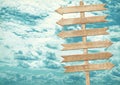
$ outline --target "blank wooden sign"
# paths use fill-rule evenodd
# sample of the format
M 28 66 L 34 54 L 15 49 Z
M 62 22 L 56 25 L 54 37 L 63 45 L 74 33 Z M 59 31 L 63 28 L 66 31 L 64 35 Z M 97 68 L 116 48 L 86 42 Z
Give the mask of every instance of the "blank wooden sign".
M 61 14 L 73 13 L 78 12 L 84 12 L 95 11 L 106 10 L 105 6 L 104 8 L 105 4 L 99 4 L 97 5 L 90 5 L 78 6 L 66 7 L 62 8 L 62 7 L 59 8 L 55 11 Z
M 107 31 L 107 28 L 97 28 L 95 29 L 82 30 L 70 31 L 63 31 L 58 34 L 59 37 L 64 38 L 72 37 L 83 36 L 87 36 L 100 35 L 105 35 L 109 33 L 105 31 Z
M 112 44 L 111 41 L 107 40 L 105 41 L 101 41 L 87 42 L 85 43 L 81 42 L 83 43 L 78 43 L 66 44 L 62 44 L 63 48 L 62 50 L 73 50 L 87 48 L 95 48 L 108 47 Z
M 107 17 L 105 16 L 95 16 L 91 17 L 81 18 L 77 18 L 63 19 L 63 18 L 56 23 L 60 25 L 62 26 L 69 25 L 77 24 L 81 24 L 92 23 L 105 22 L 106 22 L 105 18 Z
M 84 60 L 91 60 L 104 59 L 108 59 L 113 55 L 111 53 L 107 52 L 101 52 L 101 53 L 87 54 L 81 54 L 71 55 L 61 56 L 63 57 L 63 61 L 61 62 L 70 62 Z
M 65 66 L 66 69 L 65 72 L 74 72 L 83 71 L 87 71 L 98 70 L 102 70 L 109 69 L 113 68 L 114 65 L 113 64 L 108 62 L 108 63 L 99 64 L 95 64 L 83 65 L 69 66 Z

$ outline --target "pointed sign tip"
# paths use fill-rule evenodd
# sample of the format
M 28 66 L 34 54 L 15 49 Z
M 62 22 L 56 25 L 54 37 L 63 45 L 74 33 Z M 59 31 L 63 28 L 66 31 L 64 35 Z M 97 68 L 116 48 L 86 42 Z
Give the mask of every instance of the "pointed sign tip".
M 107 10 L 107 8 L 104 8 L 104 10 Z
M 108 16 L 109 15 L 105 15 L 104 18 L 107 18 Z
M 111 41 L 107 40 L 104 41 L 108 44 L 106 46 L 107 48 L 113 44 Z
M 58 34 L 56 35 L 60 37 L 60 34 Z
M 61 11 L 62 7 L 59 7 L 59 8 L 54 11 L 58 13 L 62 15 L 63 15 L 62 10 Z
M 67 70 L 67 66 L 64 66 L 65 70 Z
M 111 46 L 113 44 L 110 40 L 109 42 L 109 46 Z
M 63 60 L 60 62 L 63 63 L 65 61 Z
M 104 6 L 106 6 L 106 4 L 101 4 Z
M 66 61 L 63 60 L 60 62 L 64 63 Z
M 114 44 L 112 43 L 111 41 L 110 45 Z
M 65 38 L 62 33 L 61 31 L 57 36 L 61 37 L 63 40 Z
M 67 73 L 68 73 L 68 72 L 66 68 L 64 72 Z
M 65 51 L 64 47 L 61 51 Z
M 116 65 L 112 64 L 113 67 Z
M 109 57 L 112 57 L 114 55 L 112 53 L 108 52 Z
M 60 33 L 56 35 L 61 38 L 62 38 L 60 34 Z
M 110 68 L 111 70 L 114 66 L 114 64 L 110 63 L 109 62 L 110 66 Z
M 59 21 L 55 23 L 59 24 L 58 25 L 62 26 Z
M 63 18 L 61 19 L 57 22 L 56 22 L 58 25 L 63 26 L 62 22 L 63 20 Z
M 64 47 L 66 45 L 64 44 L 60 44 Z
M 64 47 L 60 50 L 63 51 L 65 50 L 64 45 L 65 44 L 61 44 L 62 47 Z
M 103 29 L 108 30 L 108 28 L 106 27 Z

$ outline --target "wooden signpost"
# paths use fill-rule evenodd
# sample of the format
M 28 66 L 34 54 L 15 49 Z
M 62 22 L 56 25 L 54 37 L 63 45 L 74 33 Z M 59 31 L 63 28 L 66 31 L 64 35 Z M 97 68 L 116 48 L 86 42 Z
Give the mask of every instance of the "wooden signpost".
M 112 54 L 108 52 L 104 52 L 89 54 L 88 51 L 89 48 L 94 48 L 109 47 L 112 43 L 112 42 L 108 40 L 102 41 L 97 41 L 87 42 L 87 36 L 105 35 L 108 34 L 107 29 L 108 28 L 99 28 L 87 29 L 86 31 L 86 25 L 87 23 L 91 23 L 106 22 L 105 18 L 107 17 L 105 16 L 99 16 L 85 17 L 85 13 L 83 12 L 93 11 L 97 11 L 106 10 L 105 5 L 106 4 L 90 5 L 84 5 L 83 1 L 80 1 L 80 6 L 76 6 L 61 8 L 61 7 L 56 10 L 59 14 L 76 13 L 80 12 L 80 18 L 78 18 L 62 19 L 60 20 L 56 23 L 62 26 L 69 25 L 77 24 L 81 24 L 81 30 L 67 31 L 63 31 L 58 34 L 58 36 L 62 38 L 66 38 L 82 36 L 82 42 L 78 43 L 64 44 L 62 44 L 63 48 L 62 50 L 74 50 L 83 49 L 83 54 L 70 55 L 62 56 L 64 60 L 61 62 L 70 62 L 81 61 L 81 60 L 85 61 L 85 63 L 84 65 L 66 66 L 65 67 L 65 72 L 75 72 L 84 71 L 86 75 L 86 85 L 90 85 L 90 80 L 89 71 L 100 70 L 110 69 L 114 66 L 113 64 L 109 62 L 100 64 L 91 64 L 87 61 L 91 60 L 104 59 L 109 59 L 112 55 Z

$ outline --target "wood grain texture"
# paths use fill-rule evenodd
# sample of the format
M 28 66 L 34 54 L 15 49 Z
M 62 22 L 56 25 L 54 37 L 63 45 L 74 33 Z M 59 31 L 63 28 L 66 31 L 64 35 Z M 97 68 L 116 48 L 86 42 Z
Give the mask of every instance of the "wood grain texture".
M 83 60 L 85 61 L 88 60 L 92 60 L 103 59 L 107 59 L 111 57 L 113 55 L 111 53 L 107 52 L 100 52 L 102 53 L 89 54 L 81 54 L 71 55 L 61 56 L 65 59 L 61 62 L 71 62 L 75 61 L 73 62 Z
M 66 68 L 65 72 L 73 72 L 86 71 L 99 70 L 112 69 L 114 65 L 112 63 L 106 62 L 108 63 L 99 64 L 95 64 L 83 65 L 69 66 L 65 66 L 65 70 Z
M 95 11 L 99 11 L 106 10 L 105 6 L 104 8 L 105 4 L 98 4 L 96 5 L 88 5 L 78 6 L 64 7 L 63 8 L 61 7 L 56 10 L 54 10 L 60 14 L 74 13 L 83 12 Z
M 72 37 L 83 36 L 89 36 L 100 35 L 104 35 L 109 33 L 105 31 L 107 31 L 107 28 L 97 28 L 95 29 L 82 30 L 68 31 L 63 31 L 58 34 L 59 37 L 64 38 Z
M 97 48 L 104 47 L 108 47 L 112 44 L 111 41 L 107 40 L 106 41 L 102 41 L 88 42 L 77 43 L 67 44 L 62 44 L 62 46 L 65 47 L 61 50 L 75 50 L 79 49 L 92 48 Z
M 87 17 L 83 18 L 85 17 L 81 18 L 77 18 L 63 19 L 63 18 L 56 23 L 60 25 L 62 26 L 69 25 L 77 24 L 81 24 L 94 23 L 102 22 L 106 22 L 105 18 L 107 17 L 105 16 L 93 16 L 91 17 Z

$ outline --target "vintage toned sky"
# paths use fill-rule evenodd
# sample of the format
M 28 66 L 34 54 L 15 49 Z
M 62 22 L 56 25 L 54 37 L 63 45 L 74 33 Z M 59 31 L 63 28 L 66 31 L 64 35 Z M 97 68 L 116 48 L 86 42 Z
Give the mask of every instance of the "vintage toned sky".
M 61 63 L 62 60 L 61 55 L 74 54 L 82 53 L 83 50 L 65 51 L 66 52 L 60 51 L 62 48 L 61 44 L 66 43 L 81 42 L 82 38 L 80 37 L 63 39 L 57 36 L 58 33 L 63 30 L 76 30 L 81 29 L 80 25 L 74 25 L 62 27 L 56 24 L 57 21 L 61 19 L 61 15 L 55 12 L 56 9 L 62 6 L 62 7 L 79 5 L 80 0 L 0 0 L 0 85 L 85 85 L 85 77 L 84 72 L 68 73 L 64 73 L 64 70 L 63 66 L 68 65 L 74 65 L 83 64 L 84 62 L 83 61 L 70 63 Z M 114 44 L 107 48 L 105 48 L 89 49 L 89 53 L 103 52 L 105 52 L 103 51 L 110 52 L 114 55 L 109 59 L 105 60 L 102 60 L 90 61 L 90 63 L 97 63 L 110 62 L 116 65 L 115 66 L 112 70 L 94 71 L 90 72 L 91 81 L 91 85 L 120 85 L 120 0 L 84 0 L 85 4 L 89 5 L 90 4 L 100 4 L 105 3 L 106 5 L 107 10 L 103 11 L 87 12 L 86 15 L 87 16 L 109 15 L 105 18 L 109 21 L 104 23 L 91 24 L 87 24 L 87 29 L 96 28 L 109 27 L 109 31 L 108 29 L 109 35 L 93 36 L 88 37 L 88 41 L 106 40 L 107 39 L 112 41 L 113 43 Z M 67 14 L 63 15 L 64 18 L 79 17 L 80 13 L 77 13 L 73 14 Z

